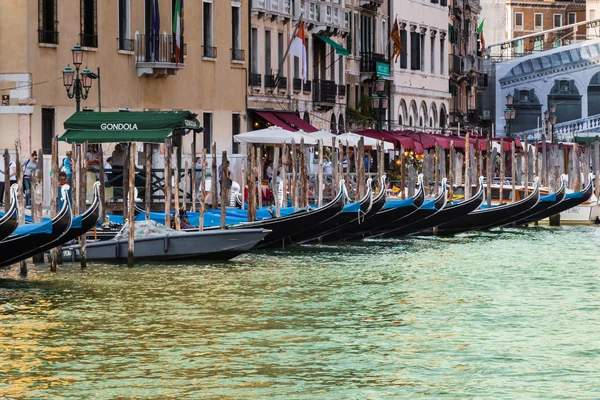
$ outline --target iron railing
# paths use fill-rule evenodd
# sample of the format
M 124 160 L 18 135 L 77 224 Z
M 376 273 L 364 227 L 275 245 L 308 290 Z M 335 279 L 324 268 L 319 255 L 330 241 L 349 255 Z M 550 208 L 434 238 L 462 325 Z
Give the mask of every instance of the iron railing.
M 265 75 L 265 88 L 269 88 L 271 89 L 275 88 L 275 75 Z
M 294 78 L 293 81 L 293 90 L 296 91 L 301 91 L 302 89 L 302 79 L 298 78 Z
M 237 61 L 244 61 L 245 59 L 245 51 L 241 49 L 234 49 L 230 50 L 232 51 L 231 59 Z
M 118 50 L 125 51 L 134 51 L 135 41 L 132 39 L 117 38 L 118 44 Z
M 94 34 L 90 34 L 80 33 L 80 43 L 82 47 L 98 48 L 98 35 Z
M 38 42 L 40 43 L 51 44 L 57 44 L 59 43 L 58 38 L 59 34 L 58 31 L 52 30 L 51 31 L 38 29 Z
M 388 64 L 388 61 L 384 55 L 379 53 L 369 52 L 361 52 L 360 68 L 360 72 L 376 72 L 376 63 L 379 62 Z
M 203 57 L 212 58 L 217 58 L 217 48 L 212 46 L 202 46 L 203 50 Z
M 287 89 L 287 77 L 278 77 L 277 85 L 278 89 L 282 89 L 283 90 Z
M 262 78 L 261 74 L 250 73 L 250 86 L 255 87 L 261 87 L 262 85 Z
M 336 95 L 337 89 L 336 85 L 334 81 L 322 80 L 315 80 L 314 82 L 313 101 L 317 102 L 328 103 L 336 103 Z
M 310 80 L 307 80 L 303 85 L 303 92 L 308 93 L 310 93 L 312 89 L 312 84 Z
M 135 42 L 136 62 L 152 62 L 175 63 L 175 37 L 172 35 L 163 35 L 139 34 L 136 38 Z M 186 44 L 184 44 L 182 50 L 182 54 L 180 57 L 179 63 L 183 63 L 183 56 L 187 53 L 186 48 Z

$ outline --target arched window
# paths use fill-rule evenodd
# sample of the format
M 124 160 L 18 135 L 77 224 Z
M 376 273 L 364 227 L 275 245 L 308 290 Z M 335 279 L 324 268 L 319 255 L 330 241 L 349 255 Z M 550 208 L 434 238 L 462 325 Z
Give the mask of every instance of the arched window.
M 398 123 L 399 125 L 403 125 L 403 121 L 402 116 L 403 115 L 399 114 L 398 119 Z
M 308 123 L 310 123 L 310 119 L 309 112 L 307 111 L 304 112 L 303 120 Z
M 332 114 L 331 117 L 330 129 L 331 133 L 337 133 L 337 126 L 335 114 Z
M 338 132 L 341 133 L 345 132 L 345 128 L 343 114 L 340 114 L 338 120 Z

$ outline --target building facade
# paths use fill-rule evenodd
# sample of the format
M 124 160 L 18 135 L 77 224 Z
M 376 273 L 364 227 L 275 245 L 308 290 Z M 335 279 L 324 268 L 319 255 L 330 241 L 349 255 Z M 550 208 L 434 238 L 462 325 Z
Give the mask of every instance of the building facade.
M 225 1 L 209 0 L 186 2 L 183 12 L 182 59 L 176 61 L 173 27 L 175 1 L 166 0 L 82 0 L 63 2 L 56 0 L 35 1 L 17 0 L 0 3 L 0 87 L 5 100 L 0 110 L 0 148 L 14 148 L 15 139 L 20 138 L 23 153 L 42 148 L 49 152 L 53 135 L 61 135 L 64 120 L 75 111 L 75 101 L 67 98 L 60 71 L 68 64 L 72 64 L 71 48 L 79 42 L 84 50 L 82 70 L 86 65 L 94 72 L 100 71 L 101 99 L 98 90 L 98 80 L 94 80 L 87 99 L 81 102 L 82 108 L 98 112 L 101 103 L 102 111 L 133 110 L 173 110 L 186 109 L 196 113 L 206 132 L 197 139 L 197 151 L 204 146 L 209 152 L 211 140 L 216 140 L 218 150 L 233 150 L 232 135 L 245 130 L 246 107 L 244 94 L 247 87 L 248 4 L 246 0 Z M 191 137 L 186 136 L 182 145 L 184 151 L 190 152 Z
M 247 98 L 248 116 L 248 129 L 261 129 L 271 125 L 278 125 L 290 128 L 309 130 L 320 129 L 343 131 L 346 107 L 345 76 L 345 58 L 344 38 L 349 34 L 349 16 L 344 7 L 344 1 L 306 0 L 251 0 L 251 23 L 249 37 L 250 65 Z M 296 35 L 300 20 L 304 21 L 304 34 L 306 39 L 307 69 L 307 77 L 304 81 L 300 58 L 286 54 L 292 39 Z
M 449 44 L 450 92 L 452 96 L 450 103 L 450 112 L 449 125 L 454 127 L 463 126 L 469 128 L 477 128 L 483 124 L 483 116 L 477 106 L 477 94 L 487 86 L 487 81 L 483 71 L 483 62 L 477 29 L 482 20 L 480 18 L 481 7 L 478 0 L 453 0 L 449 23 Z
M 506 24 L 507 40 L 531 34 L 578 23 L 586 20 L 586 0 L 555 1 L 531 0 L 526 1 L 508 0 L 506 4 Z M 577 42 L 586 39 L 586 26 L 581 26 L 575 29 L 561 30 L 530 39 L 517 42 L 512 51 L 515 56 L 536 52 Z
M 495 79 L 495 111 L 494 121 L 497 127 L 496 131 L 499 136 L 503 134 L 506 123 L 504 116 L 507 95 L 513 95 L 513 103 L 511 107 L 515 110 L 515 119 L 511 124 L 511 130 L 513 134 L 536 129 L 543 126 L 544 112 L 549 109 L 551 104 L 556 105 L 556 127 L 572 125 L 575 133 L 584 134 L 589 127 L 587 122 L 592 119 L 596 120 L 600 112 L 600 44 L 600 40 L 596 39 L 525 56 L 493 64 Z M 597 121 L 592 125 L 597 132 Z
M 411 0 L 406 1 L 393 0 L 391 15 L 398 19 L 402 51 L 397 60 L 392 60 L 393 81 L 390 107 L 394 120 L 393 127 L 397 129 L 423 129 L 435 132 L 447 127 L 449 107 L 451 96 L 449 89 L 449 72 L 448 57 L 450 45 L 448 35 L 448 3 L 444 0 L 431 0 L 427 1 Z

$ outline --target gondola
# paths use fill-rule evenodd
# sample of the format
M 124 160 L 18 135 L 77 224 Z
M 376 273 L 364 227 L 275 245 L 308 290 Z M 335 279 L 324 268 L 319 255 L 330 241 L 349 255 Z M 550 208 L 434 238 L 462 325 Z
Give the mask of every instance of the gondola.
M 373 236 L 397 237 L 404 236 L 415 229 L 420 230 L 426 229 L 431 226 L 428 222 L 429 219 L 443 210 L 447 203 L 447 186 L 446 188 L 447 179 L 443 178 L 441 183 L 441 187 L 439 191 L 438 195 L 435 199 L 427 201 L 417 211 L 406 217 L 399 222 L 398 226 L 384 231 Z
M 250 229 L 263 228 L 271 231 L 258 245 L 259 248 L 284 246 L 284 245 L 293 243 L 290 238 L 293 235 L 301 233 L 308 229 L 312 229 L 327 220 L 341 212 L 343 206 L 344 192 L 341 190 L 344 184 L 343 179 L 340 183 L 340 190 L 335 198 L 329 203 L 319 208 L 312 210 L 301 210 L 288 216 L 258 221 L 249 222 L 226 226 L 225 229 L 233 230 L 238 229 Z M 217 227 L 205 229 L 205 231 L 219 229 L 220 228 Z
M 5 267 L 15 263 L 26 259 L 47 249 L 57 246 L 62 236 L 67 232 L 71 225 L 72 221 L 71 208 L 68 196 L 68 185 L 64 185 L 61 189 L 63 204 L 59 212 L 51 221 L 38 223 L 28 224 L 21 227 L 17 228 L 13 234 L 0 243 L 0 267 Z M 39 226 L 50 223 L 51 229 L 49 233 L 31 233 Z
M 18 218 L 17 189 L 17 185 L 13 185 L 10 189 L 10 205 L 6 213 L 0 219 L 0 242 L 8 237 L 14 232 L 18 225 Z
M 418 189 L 415 195 L 411 198 L 403 200 L 392 200 L 388 199 L 382 210 L 364 222 L 358 231 L 348 233 L 343 237 L 347 240 L 352 240 L 371 235 L 371 232 L 382 229 L 389 226 L 392 226 L 403 218 L 413 213 L 423 205 L 424 201 L 424 194 L 423 175 L 419 173 L 418 180 Z
M 562 175 L 560 181 L 561 179 L 561 185 L 557 191 L 553 193 L 543 196 L 541 196 L 537 204 L 532 208 L 525 213 L 521 215 L 516 216 L 504 222 L 501 226 L 505 226 L 519 223 L 519 221 L 527 219 L 532 217 L 535 215 L 545 213 L 549 209 L 553 207 L 563 201 L 566 195 L 566 186 L 568 179 L 567 175 Z
M 387 192 L 385 189 L 385 174 L 382 178 L 380 189 L 378 194 L 373 198 L 371 207 L 364 215 L 339 229 L 327 235 L 320 237 L 320 240 L 325 241 L 330 241 L 341 240 L 344 236 L 360 230 L 364 223 L 377 214 L 385 205 L 387 197 Z
M 543 211 L 520 220 L 516 223 L 521 224 L 532 223 L 560 213 L 569 209 L 577 206 L 589 200 L 593 193 L 593 189 L 594 175 L 590 173 L 589 175 L 588 184 L 582 191 L 566 194 L 561 202 L 550 207 Z
M 363 219 L 366 214 L 370 211 L 373 203 L 371 182 L 372 184 L 372 178 L 367 179 L 367 192 L 360 201 L 346 204 L 339 214 L 317 226 L 298 235 L 291 236 L 291 240 L 296 243 L 304 243 L 323 238 L 323 237 L 342 230 L 347 226 L 359 220 Z M 342 190 L 346 191 L 345 186 Z
M 440 211 L 425 219 L 417 222 L 410 227 L 406 227 L 404 231 L 404 235 L 421 234 L 431 234 L 433 228 L 434 228 L 441 224 L 455 220 L 466 215 L 480 207 L 484 199 L 484 192 L 483 177 L 480 177 L 478 191 L 470 198 L 464 201 L 453 203 L 447 203 Z
M 534 181 L 534 190 L 529 196 L 517 202 L 490 207 L 480 208 L 458 219 L 439 225 L 437 231 L 437 235 L 450 235 L 475 230 L 481 230 L 503 225 L 504 221 L 509 220 L 515 216 L 522 215 L 536 205 L 539 199 L 539 191 L 538 178 L 536 177 Z

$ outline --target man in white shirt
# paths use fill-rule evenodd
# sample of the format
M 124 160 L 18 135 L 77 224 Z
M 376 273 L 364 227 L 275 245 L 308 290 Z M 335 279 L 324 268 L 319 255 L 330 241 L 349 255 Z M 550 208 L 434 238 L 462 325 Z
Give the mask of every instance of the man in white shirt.
M 112 178 L 112 174 L 111 170 L 112 170 L 113 159 L 112 157 L 108 157 L 104 165 L 104 181 L 105 183 Z

